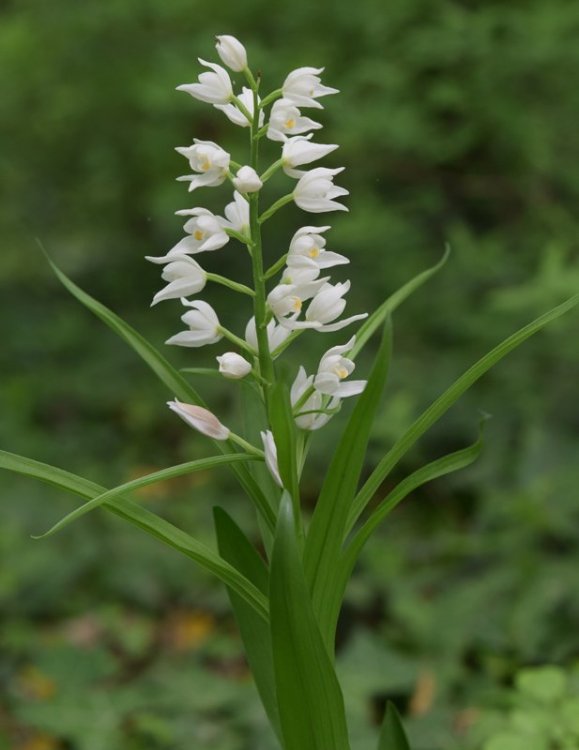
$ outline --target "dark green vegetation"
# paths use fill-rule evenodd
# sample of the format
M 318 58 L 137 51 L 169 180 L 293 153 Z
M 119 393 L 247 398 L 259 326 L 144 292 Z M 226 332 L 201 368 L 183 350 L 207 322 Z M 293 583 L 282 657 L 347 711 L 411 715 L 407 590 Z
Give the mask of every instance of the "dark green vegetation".
M 158 344 L 178 329 L 179 305 L 167 302 L 150 312 L 147 305 L 159 286 L 158 271 L 142 259 L 168 249 L 182 234 L 172 211 L 198 203 L 217 210 L 222 207 L 226 189 L 198 192 L 192 200 L 174 179 L 184 168 L 173 148 L 199 136 L 233 147 L 234 129 L 225 118 L 172 89 L 198 75 L 197 56 L 212 59 L 212 34 L 233 33 L 246 42 L 271 89 L 298 65 L 326 65 L 325 82 L 343 91 L 328 99 L 319 140 L 342 144 L 330 166 L 345 164 L 351 214 L 311 218 L 289 207 L 268 224 L 266 238 L 275 259 L 299 223 L 333 224 L 329 247 L 351 257 L 350 313 L 373 309 L 392 291 L 440 257 L 447 241 L 454 250 L 447 267 L 394 314 L 394 351 L 390 385 L 371 443 L 369 466 L 461 371 L 513 330 L 578 290 L 579 64 L 579 6 L 565 0 L 462 3 L 435 0 L 292 3 L 283 19 L 261 0 L 215 5 L 178 0 L 12 1 L 0 9 L 1 171 L 0 333 L 0 447 L 62 466 L 106 485 L 210 453 L 211 448 L 166 410 L 167 394 L 130 350 L 59 287 L 33 242 L 37 235 L 68 274 Z M 398 477 L 474 440 L 481 410 L 491 413 L 483 455 L 475 467 L 418 491 L 390 516 L 381 536 L 371 541 L 349 591 L 337 638 L 355 746 L 364 747 L 370 724 L 378 725 L 387 699 L 395 700 L 417 749 L 468 748 L 467 729 L 481 709 L 509 704 L 501 699 L 520 667 L 550 662 L 570 667 L 579 657 L 577 402 L 578 384 L 577 316 L 572 314 L 531 340 L 477 385 L 405 459 Z M 0 475 L 0 544 L 1 667 L 0 748 L 97 750 L 268 749 L 272 746 L 242 660 L 225 593 L 187 561 L 98 510 L 48 541 L 30 540 L 75 506 L 64 496 L 28 481 Z M 246 531 L 255 521 L 225 469 L 148 488 L 137 498 L 213 545 L 211 507 L 219 500 Z M 316 444 L 304 487 L 313 504 L 343 417 Z M 238 405 L 237 384 L 191 379 L 223 420 Z M 211 268 L 243 279 L 247 260 L 233 243 L 211 257 Z M 211 365 L 219 346 L 201 351 L 166 350 L 172 361 L 185 367 Z M 205 295 L 228 320 L 247 319 L 248 309 L 224 309 L 231 297 L 213 289 Z M 305 337 L 302 360 L 312 363 L 338 336 Z M 360 377 L 367 376 L 367 359 L 359 358 Z

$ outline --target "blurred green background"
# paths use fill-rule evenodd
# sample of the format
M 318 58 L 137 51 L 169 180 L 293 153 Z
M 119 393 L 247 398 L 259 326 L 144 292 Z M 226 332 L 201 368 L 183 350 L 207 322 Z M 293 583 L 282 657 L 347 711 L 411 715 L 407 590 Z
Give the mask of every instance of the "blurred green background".
M 119 313 L 157 345 L 179 330 L 179 303 L 148 304 L 160 285 L 158 270 L 142 256 L 163 254 L 183 235 L 175 210 L 199 204 L 220 212 L 229 194 L 225 187 L 190 195 L 175 179 L 185 168 L 174 148 L 197 138 L 215 140 L 242 158 L 243 135 L 220 113 L 173 90 L 198 75 L 197 56 L 214 60 L 213 35 L 227 32 L 242 39 L 268 90 L 277 87 L 290 69 L 303 65 L 327 66 L 323 81 L 342 90 L 326 100 L 318 140 L 342 146 L 325 163 L 348 168 L 339 181 L 351 190 L 350 213 L 313 217 L 289 207 L 267 225 L 268 257 L 275 260 L 299 224 L 332 223 L 328 247 L 351 257 L 351 265 L 332 276 L 353 279 L 348 311 L 371 310 L 407 279 L 437 261 L 448 241 L 454 252 L 445 269 L 395 315 L 395 364 L 369 453 L 369 467 L 421 410 L 473 361 L 504 336 L 579 289 L 577 246 L 579 187 L 579 5 L 569 0 L 365 0 L 310 3 L 302 0 L 277 8 L 261 0 L 215 3 L 175 0 L 6 0 L 0 9 L 0 300 L 0 447 L 58 465 L 108 485 L 209 452 L 209 447 L 166 410 L 164 390 L 131 351 L 61 289 L 36 247 L 37 236 L 74 281 Z M 484 379 L 407 458 L 395 478 L 473 439 L 480 410 L 492 413 L 484 455 L 475 467 L 414 494 L 370 544 L 349 590 L 339 633 L 340 660 L 355 748 L 371 747 L 386 699 L 394 699 L 405 715 L 415 749 L 479 748 L 485 737 L 473 731 L 488 711 L 512 705 L 509 689 L 521 668 L 552 663 L 570 672 L 579 659 L 579 513 L 577 316 L 572 314 L 532 340 Z M 0 749 L 5 750 L 246 750 L 271 750 L 273 745 L 255 697 L 223 590 L 189 562 L 99 511 L 45 542 L 29 539 L 73 507 L 74 501 L 43 486 L 2 474 L 0 540 Z M 220 501 L 248 531 L 255 527 L 251 512 L 226 473 L 152 487 L 141 500 L 212 545 L 211 506 Z M 317 435 L 304 486 L 307 503 L 313 503 L 345 408 L 330 430 Z M 240 405 L 238 385 L 212 380 L 198 385 L 222 419 Z M 246 273 L 245 257 L 233 242 L 208 260 L 207 267 L 241 279 Z M 202 295 L 239 331 L 250 313 L 213 288 Z M 321 351 L 345 337 L 310 335 L 291 358 L 313 367 Z M 210 365 L 222 346 L 198 350 L 164 350 L 178 366 Z

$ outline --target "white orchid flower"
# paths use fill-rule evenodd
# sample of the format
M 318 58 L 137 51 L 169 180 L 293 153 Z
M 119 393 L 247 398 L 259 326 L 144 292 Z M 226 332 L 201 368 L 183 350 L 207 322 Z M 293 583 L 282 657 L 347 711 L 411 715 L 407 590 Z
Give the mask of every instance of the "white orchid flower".
M 303 210 L 314 213 L 318 213 L 337 210 L 348 211 L 347 207 L 333 199 L 349 194 L 349 190 L 333 185 L 333 177 L 343 171 L 344 168 L 331 169 L 320 167 L 304 173 L 299 180 L 293 192 L 294 202 Z
M 337 253 L 325 250 L 326 240 L 321 234 L 331 228 L 328 226 L 318 227 L 306 226 L 298 230 L 294 235 L 290 243 L 288 258 L 297 257 L 305 257 L 314 261 L 320 269 L 324 269 L 337 265 L 350 263 L 349 259 L 344 256 Z
M 284 172 L 289 176 L 299 178 L 305 174 L 303 170 L 296 170 L 295 167 L 310 163 L 327 155 L 339 147 L 337 144 L 323 144 L 311 143 L 310 140 L 313 134 L 307 136 L 296 136 L 285 141 L 282 151 L 282 159 Z
M 332 347 L 322 357 L 313 384 L 316 390 L 323 394 L 333 396 L 341 399 L 360 394 L 365 388 L 367 381 L 363 380 L 357 380 L 341 382 L 353 372 L 355 365 L 353 361 L 342 355 L 351 350 L 355 343 L 355 335 L 344 345 Z
M 241 379 L 251 372 L 252 366 L 245 358 L 238 354 L 233 352 L 227 352 L 224 354 L 216 357 L 219 364 L 219 372 L 229 379 Z
M 180 402 L 176 399 L 173 401 L 166 402 L 169 408 L 188 424 L 201 433 L 216 440 L 227 440 L 230 434 L 230 430 L 220 422 L 215 415 L 205 408 L 195 405 Z
M 313 107 L 321 109 L 323 108 L 322 104 L 317 101 L 318 98 L 331 94 L 338 93 L 337 89 L 332 88 L 322 85 L 319 75 L 323 72 L 324 68 L 302 67 L 289 73 L 284 82 L 282 89 L 283 97 L 289 100 L 299 107 Z
M 242 72 L 247 66 L 247 53 L 243 44 L 237 39 L 230 35 L 220 35 L 216 37 L 217 39 L 216 50 L 222 62 L 235 72 Z
M 263 185 L 263 184 L 256 171 L 251 166 L 242 166 L 238 171 L 236 176 L 233 180 L 233 183 L 237 191 L 244 193 L 251 193 L 259 191 Z
M 267 136 L 270 140 L 279 141 L 284 141 L 290 136 L 298 135 L 322 128 L 321 124 L 307 117 L 301 115 L 299 108 L 288 99 L 283 98 L 276 101 L 272 107 L 268 124 Z
M 177 334 L 168 339 L 165 343 L 171 345 L 178 345 L 188 347 L 198 347 L 218 342 L 222 337 L 219 320 L 213 308 L 207 303 L 201 300 L 197 300 L 189 301 L 183 298 L 181 300 L 182 304 L 193 309 L 181 316 L 181 320 L 189 327 L 189 331 L 184 331 Z
M 214 108 L 222 110 L 230 121 L 241 127 L 250 127 L 251 123 L 243 112 L 237 107 L 235 103 L 229 103 L 227 104 L 216 104 Z M 253 117 L 254 113 L 254 99 L 252 89 L 243 86 L 241 94 L 237 97 L 244 106 Z M 261 127 L 264 122 L 264 112 L 260 109 L 259 118 L 259 126 Z M 260 101 L 258 96 L 258 102 Z
M 216 216 L 206 209 L 200 208 L 179 210 L 175 213 L 184 216 L 193 216 L 184 225 L 184 230 L 190 234 L 178 242 L 165 256 L 157 258 L 147 256 L 147 259 L 153 262 L 166 262 L 166 258 L 170 258 L 184 254 L 190 255 L 220 249 L 230 240 L 223 227 L 226 221 L 221 217 Z
M 260 434 L 264 448 L 265 460 L 267 467 L 271 475 L 280 488 L 283 486 L 279 472 L 277 456 L 277 447 L 272 432 L 268 430 L 269 431 L 261 431 Z
M 178 152 L 187 158 L 193 171 L 200 174 L 194 175 L 187 175 L 177 178 L 180 181 L 190 181 L 189 192 L 199 187 L 209 187 L 221 185 L 226 179 L 230 161 L 230 155 L 215 143 L 211 141 L 202 141 L 194 138 L 194 145 L 187 147 L 176 147 Z
M 343 298 L 350 288 L 350 281 L 333 285 L 326 282 L 313 298 L 307 309 L 304 322 L 294 318 L 288 319 L 280 319 L 281 324 L 293 330 L 304 328 L 313 328 L 320 332 L 330 332 L 339 330 L 353 322 L 367 317 L 367 313 L 355 315 L 337 322 L 332 322 L 340 316 L 345 308 L 346 302 Z
M 250 218 L 248 201 L 238 192 L 234 190 L 234 200 L 227 205 L 224 210 L 226 221 L 224 221 L 224 226 L 229 227 L 243 234 L 249 234 Z
M 291 333 L 290 330 L 279 325 L 272 319 L 267 325 L 267 332 L 268 344 L 270 352 L 275 351 L 281 345 L 282 345 Z M 253 316 L 248 322 L 245 331 L 245 340 L 250 347 L 256 352 L 258 351 L 258 345 L 255 320 Z
M 338 407 L 340 403 L 340 399 L 336 397 L 332 398 L 324 410 L 322 394 L 316 390 L 313 390 L 310 396 L 300 405 L 298 414 L 295 418 L 296 425 L 302 429 L 310 431 L 314 431 L 324 426 L 331 418 L 332 414 L 327 412 L 335 411 Z M 300 366 L 298 373 L 290 389 L 290 400 L 293 408 L 300 402 L 307 391 L 313 388 L 314 375 L 307 376 L 304 367 Z
M 288 264 L 285 270 L 280 284 L 272 289 L 267 298 L 267 304 L 278 320 L 286 319 L 290 316 L 290 320 L 294 320 L 299 316 L 303 302 L 313 297 L 327 281 L 328 277 L 318 280 L 320 269 L 314 262 L 307 258 L 299 256 L 288 258 Z
M 186 92 L 195 98 L 201 101 L 213 104 L 223 104 L 231 100 L 233 93 L 232 85 L 230 77 L 227 71 L 220 65 L 202 60 L 198 58 L 200 63 L 206 67 L 210 68 L 213 72 L 204 72 L 199 75 L 197 83 L 178 85 L 177 90 Z
M 205 286 L 207 277 L 205 272 L 197 262 L 184 253 L 180 255 L 169 255 L 162 258 L 147 257 L 147 259 L 155 263 L 166 263 L 165 267 L 162 273 L 162 278 L 169 283 L 153 297 L 152 306 L 162 301 L 170 299 L 177 299 L 199 293 Z

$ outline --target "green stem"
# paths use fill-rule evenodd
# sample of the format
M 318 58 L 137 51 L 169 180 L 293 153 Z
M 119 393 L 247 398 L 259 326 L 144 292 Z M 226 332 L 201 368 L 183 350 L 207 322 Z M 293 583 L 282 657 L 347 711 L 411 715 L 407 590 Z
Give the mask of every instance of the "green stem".
M 239 110 L 246 118 L 248 121 L 248 123 L 252 123 L 253 117 L 249 111 L 238 97 L 233 96 L 231 100 Z M 258 112 L 257 108 L 255 111 Z
M 293 193 L 281 197 L 260 216 L 258 220 L 260 224 L 264 223 L 267 220 L 277 212 L 281 208 L 294 200 Z
M 254 350 L 242 339 L 227 329 L 222 326 L 220 326 L 218 330 L 222 335 L 241 349 L 253 358 L 255 354 Z
M 284 266 L 288 256 L 287 252 L 265 272 L 265 279 L 267 280 L 279 272 Z
M 276 89 L 268 95 L 262 100 L 260 104 L 260 108 L 263 109 L 276 100 L 282 97 L 283 93 L 281 89 Z
M 287 339 L 283 342 L 273 351 L 272 355 L 274 359 L 280 356 L 290 344 L 297 339 L 306 329 L 299 329 L 293 331 Z
M 264 183 L 277 171 L 283 166 L 283 159 L 279 159 L 270 166 L 260 177 L 261 182 Z
M 215 282 L 232 289 L 237 292 L 245 294 L 249 296 L 255 296 L 255 292 L 247 286 L 217 274 L 211 273 L 206 273 L 207 280 Z
M 241 447 L 247 452 L 260 458 L 264 461 L 265 455 L 263 451 L 257 448 L 235 433 L 230 432 L 229 437 L 232 441 Z

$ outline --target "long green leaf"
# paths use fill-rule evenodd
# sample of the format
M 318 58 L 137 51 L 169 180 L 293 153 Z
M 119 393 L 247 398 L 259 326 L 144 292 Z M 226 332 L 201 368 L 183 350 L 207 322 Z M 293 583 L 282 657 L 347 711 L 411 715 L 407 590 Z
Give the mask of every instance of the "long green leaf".
M 392 702 L 388 701 L 379 739 L 378 750 L 410 750 L 410 746 L 404 730 L 403 725 L 397 710 Z
M 269 627 L 246 602 L 232 589 L 228 587 L 228 592 L 238 625 L 248 661 L 261 699 L 272 726 L 281 740 L 281 733 L 276 695 L 271 638 Z M 230 516 L 222 508 L 216 507 L 214 511 L 214 518 L 220 555 L 251 582 L 267 597 L 269 587 L 269 573 L 264 562 L 250 542 Z
M 380 462 L 360 491 L 353 503 L 348 522 L 347 533 L 351 530 L 361 514 L 390 471 L 423 434 L 444 415 L 457 400 L 466 391 L 490 369 L 505 356 L 543 328 L 575 307 L 579 301 L 579 294 L 539 317 L 509 337 L 488 353 L 472 366 L 447 389 L 411 426 L 393 446 Z
M 240 461 L 256 460 L 256 456 L 250 454 L 236 453 L 192 461 L 163 469 L 120 485 L 107 491 L 91 500 L 68 514 L 55 524 L 46 533 L 33 537 L 38 539 L 50 536 L 87 513 L 101 506 L 105 503 L 120 496 L 129 494 L 138 489 L 152 484 L 188 474 L 213 468 L 220 465 L 227 465 Z
M 355 345 L 348 355 L 352 360 L 356 357 L 376 331 L 380 329 L 384 322 L 397 308 L 403 302 L 441 269 L 446 263 L 450 254 L 448 246 L 441 260 L 434 266 L 419 274 L 404 285 L 384 301 L 364 322 L 357 331 Z
M 365 458 L 367 446 L 378 403 L 382 395 L 387 377 L 391 355 L 391 325 L 388 317 L 382 343 L 376 357 L 366 388 L 358 399 L 327 471 L 311 522 L 307 537 L 304 558 L 305 575 L 312 594 L 312 603 L 324 638 L 329 651 L 333 651 L 333 631 L 330 614 L 335 607 L 329 596 L 336 566 L 340 556 L 349 510 L 355 494 Z
M 186 533 L 160 517 L 135 503 L 123 498 L 105 502 L 105 507 L 113 513 L 145 531 L 193 560 L 210 572 L 234 590 L 267 622 L 268 618 L 268 599 L 249 581 L 221 557 Z M 101 486 L 67 471 L 21 456 L 0 450 L 0 469 L 4 469 L 37 479 L 82 497 L 91 499 L 103 494 L 106 490 Z
M 270 576 L 270 616 L 276 689 L 285 750 L 349 750 L 349 746 L 342 693 L 312 610 L 299 552 L 290 494 L 285 492 L 282 499 L 273 551 Z
M 67 290 L 81 303 L 123 339 L 143 360 L 166 386 L 174 396 L 185 402 L 204 406 L 204 402 L 198 393 L 152 344 L 121 318 L 84 291 L 65 275 L 51 259 L 40 242 L 39 245 L 55 275 Z M 275 516 L 266 498 L 245 466 L 232 464 L 232 469 L 259 512 L 272 532 L 275 527 Z M 216 448 L 222 453 L 236 451 L 236 446 L 230 441 L 214 441 Z

